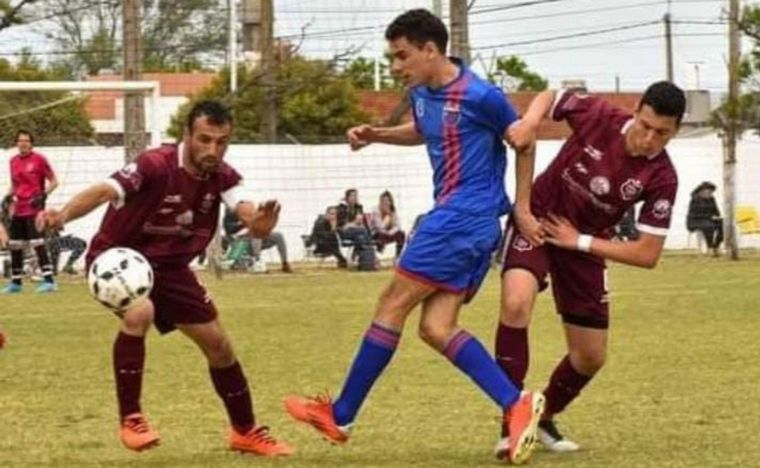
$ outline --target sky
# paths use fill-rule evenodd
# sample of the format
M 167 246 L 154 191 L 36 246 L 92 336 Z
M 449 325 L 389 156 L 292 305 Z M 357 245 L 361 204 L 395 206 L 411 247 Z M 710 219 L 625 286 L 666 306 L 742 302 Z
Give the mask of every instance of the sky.
M 727 89 L 726 61 L 728 48 L 726 14 L 729 0 L 470 0 L 469 30 L 474 69 L 482 74 L 489 69 L 497 56 L 518 55 L 536 72 L 549 79 L 551 87 L 558 87 L 564 79 L 585 80 L 590 90 L 611 91 L 619 84 L 621 91 L 641 91 L 651 82 L 665 77 L 665 48 L 663 16 L 670 10 L 672 21 L 675 82 L 686 89 L 703 88 L 719 94 Z M 352 49 L 367 57 L 373 57 L 384 50 L 383 30 L 396 15 L 408 9 L 420 7 L 433 8 L 433 0 L 326 0 L 318 2 L 307 0 L 275 0 L 275 35 L 300 44 L 300 52 L 308 56 L 324 58 Z M 0 34 L 0 56 L 26 46 L 38 53 L 56 49 L 46 38 L 39 24 L 9 28 Z M 442 0 L 443 20 L 448 21 L 449 0 Z M 741 47 L 747 52 L 751 44 L 746 40 Z M 743 0 L 743 6 L 760 2 Z

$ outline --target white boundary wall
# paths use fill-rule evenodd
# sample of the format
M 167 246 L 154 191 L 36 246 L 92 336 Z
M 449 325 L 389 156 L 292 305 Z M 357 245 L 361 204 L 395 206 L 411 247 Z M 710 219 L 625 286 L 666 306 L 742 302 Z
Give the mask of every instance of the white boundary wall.
M 303 256 L 303 248 L 300 235 L 308 232 L 317 214 L 323 212 L 326 206 L 339 203 L 345 189 L 355 186 L 366 211 L 371 210 L 383 190 L 388 189 L 394 194 L 404 228 L 408 231 L 417 214 L 427 211 L 432 205 L 431 170 L 423 147 L 398 147 L 374 145 L 353 154 L 346 145 L 236 145 L 229 149 L 227 159 L 245 178 L 248 193 L 254 201 L 275 197 L 283 206 L 279 228 L 287 238 L 290 258 L 297 261 Z M 670 249 L 686 248 L 688 241 L 685 220 L 690 191 L 704 179 L 717 184 L 718 203 L 722 206 L 722 151 L 720 141 L 715 135 L 702 138 L 674 140 L 668 148 L 679 174 L 680 184 L 671 233 L 665 246 Z M 60 179 L 61 186 L 49 199 L 50 206 L 59 205 L 75 193 L 102 179 L 122 166 L 123 151 L 121 147 L 84 147 L 78 148 L 51 147 L 37 149 L 49 158 Z M 760 138 L 748 137 L 739 143 L 737 178 L 737 204 L 748 204 L 760 208 Z M 102 210 L 69 225 L 68 230 L 88 240 L 97 228 Z M 561 141 L 541 141 L 538 146 L 537 173 L 545 168 L 560 146 Z M 4 163 L 0 173 L 0 190 L 4 193 L 8 185 L 8 166 Z M 742 246 L 760 246 L 760 235 L 742 239 Z M 514 186 L 513 164 L 510 160 L 507 182 L 511 193 Z M 6 162 L 13 151 L 0 151 L 0 158 Z

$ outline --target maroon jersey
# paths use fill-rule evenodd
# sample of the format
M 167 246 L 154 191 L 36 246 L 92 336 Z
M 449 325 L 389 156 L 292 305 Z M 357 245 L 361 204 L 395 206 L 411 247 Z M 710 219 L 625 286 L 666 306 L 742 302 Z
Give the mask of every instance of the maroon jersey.
M 666 151 L 647 157 L 633 157 L 626 151 L 625 132 L 633 122 L 633 116 L 600 99 L 570 91 L 557 94 L 551 115 L 554 120 L 566 120 L 574 132 L 547 169 L 539 175 L 533 186 L 531 201 L 532 209 L 538 218 L 546 216 L 549 212 L 567 217 L 582 233 L 601 236 L 608 235 L 609 229 L 616 225 L 630 206 L 640 201 L 644 202 L 636 225 L 641 232 L 662 236 L 667 235 L 677 190 L 677 175 Z
M 155 268 L 173 268 L 184 267 L 206 248 L 218 225 L 219 207 L 222 200 L 230 205 L 242 177 L 230 166 L 223 162 L 217 172 L 202 178 L 194 176 L 182 166 L 182 146 L 167 145 L 142 153 L 136 160 L 110 176 L 107 180 L 120 194 L 120 199 L 109 207 L 98 231 L 92 241 L 87 262 L 111 246 L 123 246 L 135 249 L 147 257 Z
M 36 215 L 42 208 L 34 208 L 31 203 L 33 198 L 45 192 L 45 181 L 53 178 L 53 171 L 46 158 L 40 154 L 33 151 L 24 155 L 18 154 L 11 158 L 10 163 L 10 169 L 13 191 L 15 199 L 13 215 L 19 217 L 31 217 Z

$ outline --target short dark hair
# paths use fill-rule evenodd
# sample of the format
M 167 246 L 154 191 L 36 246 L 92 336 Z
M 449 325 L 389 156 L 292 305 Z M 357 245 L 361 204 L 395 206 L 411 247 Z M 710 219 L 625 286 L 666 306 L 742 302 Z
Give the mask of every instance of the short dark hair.
M 429 11 L 425 9 L 411 9 L 395 18 L 385 31 L 385 36 L 386 40 L 391 41 L 404 37 L 411 43 L 421 49 L 427 41 L 433 42 L 442 54 L 445 54 L 448 41 L 448 33 L 445 25 L 439 18 Z
M 15 137 L 14 142 L 18 142 L 18 140 L 21 135 L 25 135 L 29 137 L 31 143 L 33 144 L 34 142 L 34 138 L 33 134 L 29 131 L 24 129 L 19 129 L 16 133 Z
M 649 106 L 654 110 L 657 115 L 664 116 L 675 117 L 679 126 L 686 110 L 686 99 L 684 93 L 679 87 L 672 83 L 667 81 L 659 81 L 649 86 L 645 92 L 639 104 L 639 111 L 645 105 Z
M 193 125 L 196 120 L 202 116 L 206 116 L 209 122 L 214 125 L 219 126 L 229 123 L 233 124 L 233 118 L 229 109 L 220 102 L 211 100 L 205 100 L 195 103 L 188 114 L 186 122 L 186 127 L 188 131 L 192 131 Z

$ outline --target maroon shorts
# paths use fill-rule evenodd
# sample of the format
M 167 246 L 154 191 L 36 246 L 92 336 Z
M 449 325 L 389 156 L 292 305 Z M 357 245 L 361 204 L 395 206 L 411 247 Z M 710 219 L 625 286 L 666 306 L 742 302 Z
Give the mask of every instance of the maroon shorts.
M 155 327 L 163 334 L 173 331 L 176 324 L 190 324 L 211 322 L 217 318 L 217 311 L 207 291 L 199 282 L 196 276 L 189 268 L 166 270 L 154 270 L 154 284 L 150 297 L 155 309 Z
M 596 256 L 579 251 L 562 249 L 548 244 L 536 248 L 517 231 L 511 221 L 507 226 L 502 254 L 502 273 L 508 269 L 519 268 L 531 272 L 537 279 L 540 292 L 547 288 L 547 275 L 550 276 L 553 295 L 557 312 L 561 315 L 565 323 L 596 329 L 607 329 L 609 325 L 609 310 L 606 266 L 604 260 Z

